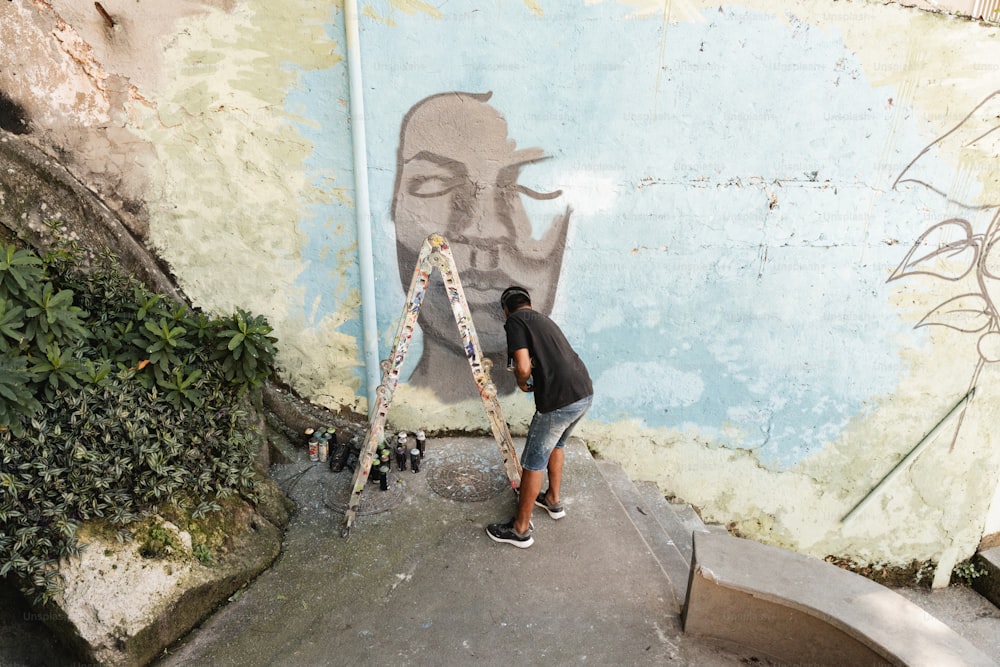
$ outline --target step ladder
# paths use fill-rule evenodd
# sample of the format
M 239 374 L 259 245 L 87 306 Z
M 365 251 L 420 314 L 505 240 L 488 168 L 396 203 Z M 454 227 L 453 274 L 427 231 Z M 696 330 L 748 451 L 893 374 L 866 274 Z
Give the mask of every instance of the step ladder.
M 345 517 L 342 537 L 348 537 L 360 507 L 362 493 L 369 477 L 378 446 L 384 438 L 384 430 L 390 405 L 415 328 L 421 304 L 435 268 L 440 271 L 465 353 L 508 476 L 512 487 L 515 491 L 519 488 L 522 470 L 497 395 L 497 390 L 490 376 L 492 361 L 484 358 L 467 301 L 464 294 L 455 261 L 446 239 L 438 234 L 431 234 L 423 242 L 414 271 L 390 355 L 381 362 L 382 375 L 381 382 L 377 389 L 375 402 L 369 413 L 369 422 L 363 446 L 351 485 L 351 495 Z

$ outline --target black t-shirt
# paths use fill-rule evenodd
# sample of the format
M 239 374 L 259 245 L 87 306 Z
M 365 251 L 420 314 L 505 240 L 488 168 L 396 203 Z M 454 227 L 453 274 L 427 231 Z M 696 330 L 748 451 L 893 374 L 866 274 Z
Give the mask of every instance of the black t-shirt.
M 515 350 L 526 348 L 532 360 L 533 391 L 537 412 L 546 413 L 564 407 L 593 394 L 592 382 L 586 367 L 569 343 L 560 328 L 547 316 L 528 307 L 511 313 L 505 323 L 508 351 L 508 356 L 512 356 Z

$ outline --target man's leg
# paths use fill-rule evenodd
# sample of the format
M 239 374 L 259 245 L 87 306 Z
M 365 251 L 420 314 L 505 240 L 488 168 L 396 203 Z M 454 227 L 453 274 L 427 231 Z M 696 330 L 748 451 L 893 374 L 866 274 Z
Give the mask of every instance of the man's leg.
M 514 530 L 522 535 L 529 529 L 534 503 L 541 490 L 543 471 L 538 471 L 523 469 L 522 473 L 518 499 L 518 508 L 514 523 Z
M 564 449 L 558 447 L 552 450 L 547 467 L 549 485 L 547 499 L 549 503 L 554 505 L 559 503 L 560 499 L 560 491 L 564 457 Z
M 561 497 L 561 484 L 565 454 L 565 447 L 569 437 L 577 425 L 589 409 L 592 399 L 584 399 L 568 407 L 572 415 L 572 421 L 564 426 L 558 441 L 550 454 L 547 464 L 549 482 L 547 494 L 547 502 L 552 505 L 558 505 Z

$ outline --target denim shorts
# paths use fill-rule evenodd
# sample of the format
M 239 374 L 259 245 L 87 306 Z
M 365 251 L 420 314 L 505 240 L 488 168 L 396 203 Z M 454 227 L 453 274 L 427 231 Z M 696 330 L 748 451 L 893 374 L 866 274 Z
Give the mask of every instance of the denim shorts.
M 562 449 L 577 424 L 591 407 L 593 396 L 588 396 L 562 408 L 546 413 L 535 413 L 530 425 L 520 463 L 524 469 L 535 471 L 545 470 L 549 458 L 554 448 Z

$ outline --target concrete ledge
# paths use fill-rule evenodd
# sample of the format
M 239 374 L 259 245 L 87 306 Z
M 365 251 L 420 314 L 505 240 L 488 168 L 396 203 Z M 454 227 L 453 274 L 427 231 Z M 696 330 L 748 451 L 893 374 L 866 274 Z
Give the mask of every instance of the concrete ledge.
M 977 554 L 974 561 L 986 570 L 986 574 L 972 580 L 972 588 L 996 606 L 1000 607 L 1000 546 L 987 549 Z
M 933 667 L 995 665 L 994 661 L 939 620 L 905 598 L 876 583 L 825 562 L 790 551 L 716 533 L 694 533 L 694 553 L 682 621 L 685 633 L 738 644 L 787 663 L 818 665 L 900 665 Z

